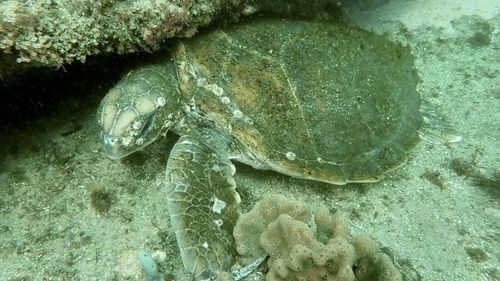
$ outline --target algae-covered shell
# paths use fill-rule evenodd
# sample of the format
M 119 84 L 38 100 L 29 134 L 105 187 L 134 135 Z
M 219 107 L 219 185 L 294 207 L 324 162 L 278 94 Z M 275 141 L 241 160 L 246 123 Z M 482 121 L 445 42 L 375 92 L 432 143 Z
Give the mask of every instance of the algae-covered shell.
M 409 49 L 382 36 L 342 25 L 280 20 L 251 22 L 228 30 L 214 31 L 179 44 L 175 52 L 180 89 L 185 101 L 194 101 L 199 109 L 224 128 L 246 148 L 247 154 L 237 158 L 254 166 L 269 168 L 292 176 L 337 184 L 378 181 L 387 172 L 399 166 L 405 161 L 407 153 L 419 140 L 419 131 L 423 119 L 420 110 L 420 96 L 416 89 L 418 78 Z

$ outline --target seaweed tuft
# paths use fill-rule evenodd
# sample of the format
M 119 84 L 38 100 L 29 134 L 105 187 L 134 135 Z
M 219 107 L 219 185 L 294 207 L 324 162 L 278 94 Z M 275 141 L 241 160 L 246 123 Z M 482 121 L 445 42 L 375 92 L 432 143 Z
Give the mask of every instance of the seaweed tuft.
M 93 209 L 97 211 L 98 213 L 102 215 L 107 214 L 113 203 L 113 197 L 110 191 L 109 191 L 104 188 L 95 188 L 91 191 L 90 196 L 90 203 Z

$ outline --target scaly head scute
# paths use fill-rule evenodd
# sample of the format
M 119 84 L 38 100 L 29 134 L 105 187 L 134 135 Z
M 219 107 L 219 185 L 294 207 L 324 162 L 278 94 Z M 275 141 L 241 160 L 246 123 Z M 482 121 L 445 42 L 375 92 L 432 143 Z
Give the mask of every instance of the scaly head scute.
M 102 129 L 101 136 L 104 143 L 104 150 L 111 159 L 119 159 L 145 147 L 154 141 L 161 135 L 166 133 L 176 123 L 181 111 L 180 95 L 175 72 L 169 73 L 167 67 L 152 66 L 143 68 L 130 73 L 119 82 L 115 87 L 111 89 L 102 101 L 98 110 L 97 118 L 99 124 Z

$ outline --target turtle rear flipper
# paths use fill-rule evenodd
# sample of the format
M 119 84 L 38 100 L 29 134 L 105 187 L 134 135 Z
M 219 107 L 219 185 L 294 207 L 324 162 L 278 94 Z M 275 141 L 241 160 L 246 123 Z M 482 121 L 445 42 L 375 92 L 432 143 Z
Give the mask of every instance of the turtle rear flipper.
M 232 232 L 238 216 L 239 195 L 235 190 L 236 186 L 233 176 L 235 172 L 234 166 L 230 161 L 227 153 L 228 149 L 223 136 L 217 136 L 217 132 L 195 131 L 192 135 L 185 135 L 180 138 L 171 152 L 167 166 L 168 208 L 170 214 L 172 227 L 174 228 L 184 267 L 198 280 L 210 279 L 216 276 L 221 272 L 230 268 L 236 255 Z M 208 135 L 211 140 L 207 141 Z

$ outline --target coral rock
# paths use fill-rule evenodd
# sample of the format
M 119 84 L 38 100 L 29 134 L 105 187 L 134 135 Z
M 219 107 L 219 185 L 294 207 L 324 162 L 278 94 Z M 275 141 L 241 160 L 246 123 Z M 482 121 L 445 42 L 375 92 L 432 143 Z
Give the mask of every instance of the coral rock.
M 349 234 L 347 217 L 342 213 L 337 211 L 332 215 L 326 207 L 319 207 L 315 214 L 316 232 L 309 225 L 311 216 L 307 208 L 303 203 L 277 195 L 270 195 L 259 201 L 250 212 L 241 216 L 238 221 L 234 230 L 234 234 L 238 252 L 245 258 L 250 260 L 266 254 L 270 256 L 268 263 L 269 271 L 266 277 L 267 281 L 317 281 L 321 280 L 334 281 L 398 281 L 402 280 L 401 274 L 393 264 L 389 256 L 380 252 L 374 241 L 365 237 L 352 238 Z

